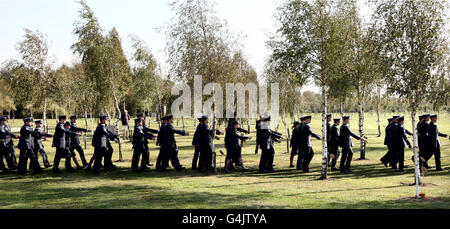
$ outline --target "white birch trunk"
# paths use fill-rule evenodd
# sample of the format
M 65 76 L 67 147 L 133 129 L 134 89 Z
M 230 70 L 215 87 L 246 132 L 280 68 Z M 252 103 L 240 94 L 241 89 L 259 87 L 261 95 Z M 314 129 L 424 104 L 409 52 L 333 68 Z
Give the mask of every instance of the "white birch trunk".
M 413 138 L 413 142 L 414 162 L 415 179 L 416 191 L 416 198 L 420 198 L 419 195 L 419 186 L 421 183 L 420 175 L 419 154 L 418 138 L 418 134 L 416 120 L 415 115 L 416 117 L 416 112 L 414 108 L 411 114 L 412 122 Z
M 43 113 L 43 124 L 45 132 L 48 132 L 47 119 L 46 119 L 47 103 L 47 99 L 45 98 L 44 97 Z
M 323 85 L 322 92 L 323 102 L 322 127 L 322 145 L 323 149 L 322 156 L 322 164 L 321 179 L 327 179 L 328 161 L 328 149 L 326 135 L 327 137 L 327 94 L 326 90 Z
M 362 101 L 360 100 L 358 101 L 359 109 L 359 132 L 361 137 L 364 137 L 364 105 Z M 360 150 L 360 159 L 365 159 L 365 147 L 366 143 L 363 141 L 361 141 Z

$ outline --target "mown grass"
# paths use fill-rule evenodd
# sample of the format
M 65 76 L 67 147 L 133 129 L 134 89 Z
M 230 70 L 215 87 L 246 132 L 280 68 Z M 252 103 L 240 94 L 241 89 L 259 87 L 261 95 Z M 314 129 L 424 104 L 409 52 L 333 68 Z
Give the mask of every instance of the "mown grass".
M 246 144 L 243 150 L 243 158 L 250 171 L 246 173 L 237 171 L 231 174 L 224 174 L 220 169 L 218 175 L 203 174 L 190 170 L 193 151 L 191 144 L 191 137 L 176 137 L 180 148 L 179 158 L 183 165 L 190 169 L 180 172 L 170 170 L 166 173 L 160 173 L 153 170 L 147 173 L 134 174 L 129 170 L 132 151 L 130 142 L 124 142 L 124 162 L 115 162 L 119 169 L 113 172 L 96 176 L 87 171 L 81 171 L 75 174 L 64 174 L 55 175 L 47 170 L 42 174 L 21 176 L 16 174 L 0 175 L 0 208 L 12 209 L 19 208 L 69 208 L 73 209 L 98 208 L 123 208 L 170 209 L 174 208 L 193 209 L 201 208 L 214 209 L 232 208 L 257 209 L 289 209 L 322 208 L 342 209 L 355 208 L 450 208 L 450 172 L 436 172 L 432 170 L 426 174 L 424 180 L 427 185 L 423 190 L 428 198 L 424 200 L 412 200 L 416 189 L 408 184 L 413 182 L 413 165 L 410 159 L 412 151 L 408 149 L 405 154 L 407 170 L 406 174 L 397 174 L 381 165 L 378 159 L 387 151 L 382 143 L 383 137 L 377 138 L 378 133 L 375 114 L 366 114 L 366 131 L 369 141 L 366 160 L 359 160 L 359 145 L 355 144 L 355 156 L 352 164 L 354 173 L 342 175 L 335 172 L 330 173 L 330 180 L 316 180 L 320 176 L 321 150 L 321 142 L 315 141 L 314 149 L 316 154 L 312 162 L 312 173 L 305 174 L 289 168 L 289 154 L 286 154 L 286 143 L 276 144 L 275 173 L 265 174 L 256 173 L 260 155 L 254 155 L 255 142 L 254 138 Z M 441 139 L 444 145 L 441 150 L 444 168 L 449 169 L 449 139 Z M 438 125 L 442 133 L 450 133 L 449 114 L 442 114 Z M 320 133 L 320 115 L 316 114 L 311 127 L 316 133 Z M 55 149 L 51 147 L 51 141 L 45 141 L 45 147 L 52 161 Z M 158 151 L 153 141 L 151 147 L 151 162 L 155 162 Z M 93 150 L 89 143 L 91 135 L 88 135 L 88 143 L 86 152 L 88 159 L 92 156 Z M 187 131 L 194 132 L 193 120 L 186 120 Z M 222 169 L 225 158 L 218 153 L 218 166 Z M 357 114 L 350 128 L 357 133 Z M 19 119 L 10 124 L 17 129 L 22 123 Z M 225 152 L 222 138 L 216 148 Z M 382 130 L 384 130 L 385 119 L 392 114 L 383 114 Z M 118 148 L 116 143 L 114 159 L 118 160 Z M 406 128 L 411 130 L 410 119 L 406 119 Z M 50 131 L 52 132 L 56 121 L 51 120 Z M 84 128 L 84 121 L 79 119 L 79 126 Z M 278 131 L 285 133 L 282 123 Z M 174 125 L 181 129 L 181 121 Z M 253 131 L 254 119 L 251 123 Z M 157 125 L 153 121 L 152 128 Z M 430 164 L 434 166 L 434 159 Z

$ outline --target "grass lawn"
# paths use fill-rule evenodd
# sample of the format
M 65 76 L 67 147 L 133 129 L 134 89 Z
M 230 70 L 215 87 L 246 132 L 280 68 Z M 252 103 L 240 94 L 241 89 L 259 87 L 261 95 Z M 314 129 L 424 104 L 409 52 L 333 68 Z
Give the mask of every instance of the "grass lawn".
M 443 166 L 448 171 L 442 172 L 429 171 L 424 178 L 426 185 L 423 190 L 428 198 L 424 200 L 411 200 L 415 193 L 415 187 L 407 185 L 413 182 L 413 165 L 411 160 L 412 150 L 406 148 L 406 174 L 397 174 L 380 164 L 379 160 L 386 151 L 383 141 L 384 137 L 378 138 L 376 118 L 375 114 L 367 114 L 365 126 L 369 142 L 367 150 L 367 160 L 359 160 L 359 144 L 355 144 L 352 168 L 355 173 L 342 175 L 335 172 L 330 173 L 330 179 L 324 181 L 316 179 L 320 176 L 321 160 L 321 142 L 314 140 L 316 154 L 311 164 L 312 173 L 305 174 L 289 168 L 289 154 L 286 154 L 286 142 L 276 145 L 275 168 L 277 172 L 268 174 L 258 174 L 257 170 L 260 154 L 254 155 L 255 141 L 254 132 L 250 135 L 254 138 L 246 144 L 243 150 L 243 160 L 250 169 L 246 174 L 238 170 L 230 175 L 222 172 L 225 157 L 218 154 L 219 175 L 206 175 L 190 170 L 193 151 L 191 144 L 194 127 L 193 120 L 186 120 L 187 129 L 192 136 L 176 138 L 180 150 L 179 157 L 182 164 L 188 169 L 182 172 L 177 172 L 171 169 L 166 174 L 153 171 L 134 175 L 129 168 L 131 164 L 132 146 L 128 141 L 124 143 L 124 162 L 115 162 L 119 169 L 113 172 L 96 176 L 87 171 L 70 174 L 65 173 L 54 176 L 48 169 L 43 174 L 20 176 L 16 174 L 0 175 L 0 208 L 11 209 L 20 208 L 83 208 L 138 208 L 153 209 L 180 208 L 195 209 L 200 208 L 217 209 L 232 208 L 269 209 L 273 208 L 282 209 L 327 208 L 337 209 L 358 208 L 450 208 L 450 151 L 448 139 L 441 139 L 443 145 L 441 150 Z M 441 132 L 450 134 L 450 115 L 443 113 L 438 125 Z M 312 130 L 319 134 L 321 126 L 320 115 L 316 114 L 312 123 Z M 55 149 L 51 147 L 51 140 L 47 140 L 44 144 L 52 162 Z M 158 151 L 153 141 L 151 147 L 151 162 L 155 163 Z M 88 161 L 94 152 L 89 143 L 91 135 L 88 133 L 88 144 L 86 152 Z M 353 114 L 351 129 L 357 134 L 357 114 Z M 10 124 L 15 131 L 24 123 L 20 120 L 16 120 Z M 216 148 L 225 152 L 222 136 Z M 406 129 L 411 130 L 410 118 L 406 118 L 405 125 Z M 50 120 L 50 132 L 53 133 L 56 120 Z M 113 159 L 118 160 L 118 146 L 114 143 L 115 151 Z M 383 136 L 386 123 L 387 113 L 382 118 Z M 79 120 L 78 126 L 84 127 L 84 120 Z M 181 129 L 181 121 L 175 122 L 175 126 Z M 285 133 L 282 123 L 278 132 Z M 155 128 L 157 124 L 153 122 L 151 127 Z M 434 167 L 434 158 L 430 163 Z M 253 131 L 254 119 L 251 123 Z M 19 152 L 16 148 L 17 157 Z

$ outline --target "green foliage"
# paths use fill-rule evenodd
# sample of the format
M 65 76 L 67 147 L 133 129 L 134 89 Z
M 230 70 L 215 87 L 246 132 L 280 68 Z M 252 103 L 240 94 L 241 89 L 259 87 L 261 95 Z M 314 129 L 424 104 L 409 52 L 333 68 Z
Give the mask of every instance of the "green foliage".
M 417 107 L 435 91 L 437 85 L 443 85 L 447 84 L 448 78 L 442 77 L 438 69 L 444 66 L 439 64 L 439 60 L 443 57 L 444 47 L 448 47 L 448 43 L 445 42 L 445 1 L 438 0 L 420 1 L 407 0 L 397 1 L 380 0 L 376 2 L 376 12 L 373 18 L 379 34 L 380 43 L 384 44 L 383 49 L 384 60 L 389 67 L 385 78 L 388 85 L 388 91 L 407 99 L 409 105 L 411 110 L 416 111 Z

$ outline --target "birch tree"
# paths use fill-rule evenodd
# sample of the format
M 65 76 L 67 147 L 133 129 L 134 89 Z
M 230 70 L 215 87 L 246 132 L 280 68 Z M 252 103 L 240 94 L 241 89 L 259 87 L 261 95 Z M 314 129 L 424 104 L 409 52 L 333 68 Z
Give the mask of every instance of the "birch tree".
M 326 116 L 328 112 L 327 102 L 328 102 L 329 83 L 336 75 L 332 73 L 333 66 L 336 66 L 342 48 L 344 48 L 343 43 L 342 30 L 343 22 L 337 17 L 335 8 L 340 2 L 323 0 L 308 1 L 300 0 L 288 0 L 277 9 L 276 19 L 279 23 L 277 33 L 279 37 L 275 44 L 273 51 L 272 58 L 278 61 L 283 68 L 295 73 L 298 82 L 302 83 L 309 79 L 313 80 L 315 84 L 321 88 L 322 96 L 322 138 L 322 168 L 321 179 L 327 179 L 328 149 L 326 138 Z
M 449 45 L 445 40 L 445 13 L 446 8 L 445 1 L 436 0 L 422 1 L 407 0 L 399 1 L 380 0 L 375 2 L 376 6 L 376 12 L 373 17 L 380 32 L 380 41 L 384 44 L 383 49 L 385 60 L 389 67 L 389 71 L 385 79 L 388 85 L 388 91 L 397 95 L 406 100 L 411 113 L 412 127 L 413 133 L 416 194 L 416 198 L 419 198 L 420 171 L 419 166 L 418 143 L 416 124 L 416 117 L 420 104 L 429 97 L 434 90 L 437 82 L 443 79 L 438 74 L 440 66 L 439 61 L 443 56 L 443 50 Z

